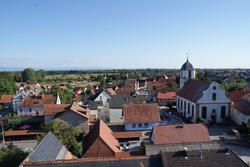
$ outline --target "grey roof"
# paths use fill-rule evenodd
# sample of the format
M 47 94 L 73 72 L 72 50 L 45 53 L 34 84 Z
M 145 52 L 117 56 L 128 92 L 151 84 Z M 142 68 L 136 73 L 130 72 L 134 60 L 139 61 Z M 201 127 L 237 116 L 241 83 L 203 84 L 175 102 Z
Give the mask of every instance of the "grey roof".
M 90 160 L 89 159 L 85 161 L 83 160 L 76 160 L 74 163 L 74 160 L 68 162 L 66 161 L 58 163 L 36 164 L 24 164 L 24 167 L 67 167 L 71 166 L 78 167 L 142 167 L 140 166 L 149 167 L 161 167 L 162 165 L 161 159 L 160 156 L 156 156 L 158 157 L 142 158 L 135 158 L 137 159 L 131 158 L 124 159 L 108 160 L 97 160 L 95 161 L 94 159 Z
M 109 107 L 112 108 L 118 108 L 122 109 L 124 103 L 125 104 L 131 104 L 131 97 L 129 95 L 123 94 L 119 94 L 111 97 L 113 98 L 108 100 L 109 104 Z
M 103 102 L 101 101 L 87 101 L 89 102 L 85 105 L 88 105 L 88 108 L 91 110 L 97 110 L 98 108 L 98 106 L 103 106 Z
M 202 159 L 201 156 L 201 151 L 199 150 L 191 151 L 187 151 L 167 152 L 163 152 L 162 155 L 162 159 L 163 167 L 212 167 L 229 167 L 227 166 L 234 167 L 247 167 L 248 165 L 243 162 L 240 158 L 229 149 L 227 151 L 224 149 L 217 149 L 205 150 L 206 149 L 202 150 Z
M 39 161 L 43 161 L 60 159 L 64 159 L 68 151 L 54 135 L 50 132 L 41 140 L 41 141 L 36 147 L 34 151 L 31 154 L 29 158 L 29 161 L 34 162 Z
M 192 65 L 188 60 L 187 58 L 187 61 L 182 65 L 181 70 L 193 70 L 193 66 Z

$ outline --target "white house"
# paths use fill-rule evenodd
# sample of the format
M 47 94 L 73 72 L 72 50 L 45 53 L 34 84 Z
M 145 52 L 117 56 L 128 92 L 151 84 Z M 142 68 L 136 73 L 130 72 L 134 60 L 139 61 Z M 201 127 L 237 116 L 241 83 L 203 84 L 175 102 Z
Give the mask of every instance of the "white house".
M 161 120 L 160 118 L 160 114 L 158 110 L 158 105 L 157 103 L 153 103 L 149 104 L 144 103 L 142 104 L 124 104 L 123 107 L 124 125 L 126 130 L 130 131 L 131 130 L 151 130 L 154 125 L 159 125 Z
M 17 109 L 18 115 L 23 116 L 28 116 L 43 115 L 43 110 L 44 104 L 61 104 L 61 102 L 59 96 L 60 95 L 37 95 L 39 96 L 32 95 L 34 96 L 29 96 L 24 99 L 21 103 L 21 104 L 18 105 Z
M 180 89 L 177 93 L 177 111 L 183 114 L 186 118 L 190 117 L 193 122 L 196 122 L 198 118 L 203 118 L 205 122 L 206 123 L 207 123 L 209 119 L 210 119 L 217 123 L 218 122 L 222 122 L 224 117 L 229 115 L 231 100 L 225 95 L 225 91 L 220 88 L 218 83 L 216 82 L 209 83 L 208 81 L 194 80 L 189 80 L 185 85 L 184 87 Z

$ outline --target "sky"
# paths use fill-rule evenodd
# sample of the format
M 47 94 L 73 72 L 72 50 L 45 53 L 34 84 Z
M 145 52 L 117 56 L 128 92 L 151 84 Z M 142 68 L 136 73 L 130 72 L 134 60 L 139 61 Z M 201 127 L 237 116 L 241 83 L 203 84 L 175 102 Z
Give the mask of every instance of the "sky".
M 175 68 L 179 69 L 186 60 L 188 52 L 189 60 L 195 68 L 250 68 L 250 0 L 244 0 L 126 0 L 0 0 L 0 67 L 14 67 L 21 68 L 25 67 L 40 68 L 74 67 L 87 68 L 167 68 Z

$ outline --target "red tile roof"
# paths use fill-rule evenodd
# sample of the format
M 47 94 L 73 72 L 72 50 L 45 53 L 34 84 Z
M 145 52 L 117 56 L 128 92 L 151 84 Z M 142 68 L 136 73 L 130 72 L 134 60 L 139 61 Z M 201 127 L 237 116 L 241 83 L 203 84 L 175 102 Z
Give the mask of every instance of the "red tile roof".
M 114 132 L 112 133 L 115 138 L 117 139 L 128 138 L 138 138 L 142 136 L 142 132 L 138 131 L 134 132 Z
M 243 95 L 247 94 L 247 92 L 242 90 L 237 90 L 235 91 L 230 93 L 229 97 L 231 101 L 235 103 L 236 102 L 240 101 L 242 96 L 245 96 Z
M 113 133 L 111 129 L 101 120 L 98 120 L 91 130 L 90 131 L 85 137 L 84 141 L 84 145 L 85 153 L 88 151 L 92 151 L 88 149 L 93 145 L 91 144 L 95 144 L 95 142 L 97 139 L 101 139 L 106 145 L 113 153 L 117 152 L 121 152 L 120 151 L 118 148 L 119 146 L 117 138 L 116 140 L 115 138 L 112 133 Z M 102 156 L 105 157 L 105 155 Z
M 116 91 L 117 96 L 118 95 L 123 94 L 131 95 L 134 91 L 134 88 L 118 88 Z
M 192 80 L 194 79 L 190 80 L 177 92 L 177 96 L 179 96 L 189 100 L 193 102 L 196 102 L 202 95 L 203 91 L 207 89 L 208 88 L 210 83 L 208 81 L 196 80 Z
M 15 95 L 14 94 L 8 95 L 4 95 L 6 94 L 2 95 L 1 100 L 0 98 L 0 103 L 12 103 L 12 99 Z
M 154 103 L 156 104 L 124 104 L 123 107 L 124 123 L 139 123 L 156 122 L 160 122 L 160 114 L 158 110 L 158 104 Z
M 37 95 L 39 96 L 32 95 L 34 96 L 29 96 L 24 99 L 18 107 L 41 107 L 45 104 L 56 104 L 57 96 L 55 95 Z
M 153 135 L 155 142 L 155 144 L 167 144 L 186 143 L 202 142 L 206 142 L 210 141 L 209 136 L 209 134 L 207 128 L 202 124 L 184 124 L 184 126 L 182 125 L 164 125 L 154 126 L 153 129 Z
M 74 104 L 45 104 L 44 107 L 43 115 L 54 115 L 58 113 L 61 113 L 67 111 L 72 111 L 88 119 L 90 116 L 90 110 L 86 107 L 88 106 L 82 105 L 80 105 L 76 102 L 72 103 Z
M 108 88 L 106 89 L 110 94 L 112 96 L 116 95 L 116 93 L 112 88 Z
M 7 136 L 5 137 L 10 136 L 19 136 L 34 135 L 40 135 L 45 133 L 43 131 L 35 130 L 13 130 L 11 131 L 5 131 L 4 136 Z
M 233 108 L 234 108 L 241 113 L 248 116 L 250 115 L 250 93 L 245 94 L 243 97 L 242 96 L 240 100 L 236 100 L 238 101 L 233 104 Z
M 171 102 L 171 100 L 175 101 L 176 99 L 176 92 L 158 92 L 157 94 L 157 98 L 160 100 L 170 100 Z

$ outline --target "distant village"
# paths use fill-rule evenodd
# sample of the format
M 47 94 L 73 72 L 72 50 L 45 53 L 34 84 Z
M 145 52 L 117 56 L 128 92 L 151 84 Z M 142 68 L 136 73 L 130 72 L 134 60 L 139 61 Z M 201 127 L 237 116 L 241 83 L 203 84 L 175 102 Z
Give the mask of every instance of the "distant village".
M 136 78 L 126 75 L 103 85 L 92 80 L 90 75 L 83 76 L 90 81 L 83 86 L 78 86 L 76 81 L 70 81 L 74 86 L 69 90 L 69 85 L 63 83 L 57 84 L 57 88 L 53 90 L 54 84 L 34 82 L 33 83 L 17 82 L 18 91 L 14 94 L 2 94 L 0 101 L 2 108 L 0 114 L 0 121 L 2 129 L 0 147 L 4 148 L 11 143 L 27 154 L 19 164 L 20 167 L 56 167 L 73 166 L 90 167 L 94 166 L 111 167 L 135 166 L 142 167 L 204 166 L 237 167 L 250 165 L 250 70 L 215 70 L 211 71 L 207 70 L 195 69 L 191 62 L 187 59 L 177 72 L 163 72 L 157 77 L 140 76 Z M 221 84 L 228 82 L 236 83 L 241 81 L 245 84 L 238 89 L 230 89 L 230 93 L 226 91 L 227 85 L 222 88 Z M 72 99 L 71 103 L 68 103 L 68 97 L 59 93 L 60 91 L 65 92 L 69 91 Z M 69 136 L 78 136 L 74 140 Z

